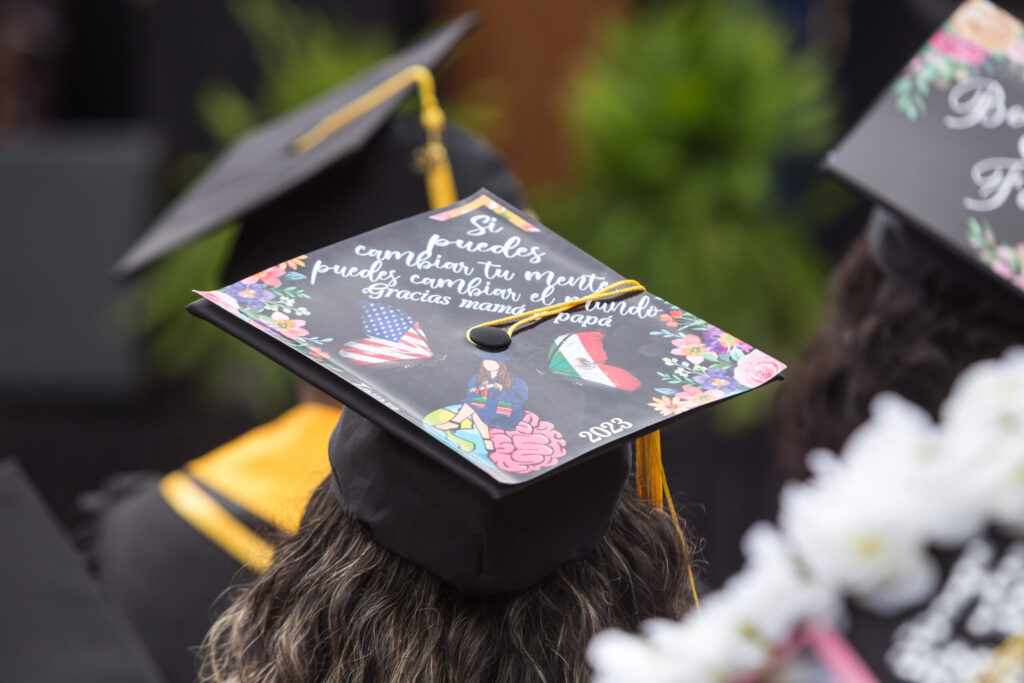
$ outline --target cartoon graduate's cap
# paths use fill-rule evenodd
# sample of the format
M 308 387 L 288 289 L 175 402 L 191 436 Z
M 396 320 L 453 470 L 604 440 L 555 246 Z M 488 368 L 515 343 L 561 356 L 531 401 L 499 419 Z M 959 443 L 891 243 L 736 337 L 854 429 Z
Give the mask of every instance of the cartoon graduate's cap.
M 315 251 L 272 262 L 261 272 L 218 290 L 206 292 L 188 308 L 263 353 L 346 405 L 329 447 L 334 483 L 341 507 L 368 524 L 378 542 L 468 592 L 487 593 L 523 590 L 563 563 L 590 552 L 607 529 L 630 471 L 632 444 L 639 439 L 637 485 L 645 499 L 665 502 L 659 449 L 650 434 L 667 422 L 775 379 L 785 366 L 762 351 L 626 279 L 488 190 L 480 190 L 453 205 L 407 218 Z
M 227 283 L 246 276 L 283 254 L 302 253 L 435 206 L 447 205 L 457 198 L 456 187 L 465 192 L 486 184 L 515 205 L 522 202 L 519 182 L 506 167 L 500 155 L 484 141 L 446 120 L 436 97 L 433 73 L 476 24 L 474 15 L 463 15 L 440 29 L 321 96 L 246 133 L 218 157 L 155 221 L 114 266 L 117 275 L 131 277 L 179 248 L 233 221 L 242 220 L 242 229 L 224 276 Z M 421 108 L 417 115 L 397 114 L 398 107 L 414 93 Z
M 930 293 L 953 276 L 972 292 L 966 299 L 995 299 L 1019 317 L 1024 298 L 1024 160 L 1021 107 L 1024 103 L 1024 22 L 986 0 L 967 0 L 943 23 L 826 159 L 824 168 L 885 207 L 875 210 L 869 222 L 868 235 L 872 254 L 886 273 Z

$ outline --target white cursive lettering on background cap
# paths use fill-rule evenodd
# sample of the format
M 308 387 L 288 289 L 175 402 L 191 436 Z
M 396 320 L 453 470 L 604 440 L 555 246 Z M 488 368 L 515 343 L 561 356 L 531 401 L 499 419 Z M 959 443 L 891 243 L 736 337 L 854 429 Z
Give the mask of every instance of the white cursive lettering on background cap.
M 967 197 L 963 198 L 963 204 L 969 211 L 986 212 L 1000 209 L 1012 195 L 1016 192 L 1015 203 L 1018 209 L 1024 210 L 1024 172 L 1024 134 L 1017 139 L 1018 157 L 994 157 L 981 160 L 975 163 L 971 170 L 971 178 L 977 187 L 978 198 Z
M 956 116 L 950 115 L 943 116 L 943 122 L 946 127 L 953 130 L 967 130 L 979 125 L 985 128 L 993 129 L 1005 125 L 1010 128 L 1024 128 L 1024 106 L 1019 104 L 1007 105 L 1005 88 L 998 80 L 984 77 L 975 77 L 964 80 L 952 87 L 948 95 L 947 101 L 949 108 Z
M 951 114 L 943 117 L 943 124 L 950 130 L 969 130 L 977 126 L 993 129 L 1005 126 L 1012 129 L 1024 128 L 1024 106 L 1017 104 L 1008 105 L 1005 88 L 998 80 L 985 77 L 973 77 L 958 83 L 950 89 L 947 101 Z M 977 197 L 963 197 L 963 206 L 971 212 L 989 212 L 999 209 L 1014 195 L 1017 209 L 1024 210 L 1024 134 L 1017 142 L 1018 157 L 992 157 L 980 160 L 972 166 L 970 176 L 977 189 Z

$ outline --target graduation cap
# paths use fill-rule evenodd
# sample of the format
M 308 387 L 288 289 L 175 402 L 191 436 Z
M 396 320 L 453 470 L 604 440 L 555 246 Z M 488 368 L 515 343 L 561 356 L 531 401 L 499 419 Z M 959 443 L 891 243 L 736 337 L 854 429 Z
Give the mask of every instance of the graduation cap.
M 885 270 L 926 289 L 937 272 L 955 273 L 967 284 L 978 281 L 985 296 L 997 296 L 1007 307 L 1018 308 L 1024 300 L 1024 69 L 1024 23 L 986 0 L 967 0 L 943 23 L 850 132 L 826 158 L 825 168 L 889 209 L 889 213 L 875 212 L 869 232 L 873 251 Z
M 712 324 L 646 291 L 640 283 L 629 281 L 490 192 L 482 189 L 452 206 L 419 214 L 309 253 L 291 257 L 224 288 L 205 292 L 188 308 L 258 350 L 346 405 L 329 449 L 340 505 L 369 526 L 378 542 L 464 590 L 483 594 L 525 589 L 562 563 L 591 551 L 606 530 L 630 468 L 630 443 L 687 413 L 738 395 L 778 377 L 783 364 Z M 653 486 L 644 476 L 638 486 Z
M 120 277 L 134 276 L 176 249 L 239 217 L 244 225 L 226 271 L 226 282 L 238 280 L 285 254 L 308 251 L 430 207 L 451 203 L 457 198 L 456 187 L 471 189 L 485 183 L 517 206 L 522 201 L 518 180 L 508 172 L 499 154 L 480 139 L 446 122 L 436 97 L 432 73 L 476 24 L 474 15 L 463 15 L 430 35 L 311 102 L 253 129 L 228 148 L 186 191 L 165 210 L 114 267 Z M 395 111 L 415 86 L 422 107 L 419 117 L 396 115 Z
M 25 683 L 63 681 L 82 683 L 156 683 L 163 680 L 151 658 L 123 615 L 104 599 L 95 583 L 87 574 L 84 560 L 78 555 L 29 480 L 13 460 L 0 460 L 0 570 L 0 640 L 3 644 L 3 656 L 0 660 L 0 679 Z
M 1022 578 L 1020 568 L 1024 553 L 1024 543 L 1016 535 L 992 526 L 957 547 L 930 549 L 939 573 L 935 588 L 919 603 L 890 614 L 879 614 L 855 603 L 850 605 L 846 618 L 849 641 L 882 683 L 900 683 L 910 680 L 1008 680 L 1019 679 L 1019 657 L 1009 645 L 1020 643 Z M 969 676 L 971 671 L 1002 668 L 1005 675 Z

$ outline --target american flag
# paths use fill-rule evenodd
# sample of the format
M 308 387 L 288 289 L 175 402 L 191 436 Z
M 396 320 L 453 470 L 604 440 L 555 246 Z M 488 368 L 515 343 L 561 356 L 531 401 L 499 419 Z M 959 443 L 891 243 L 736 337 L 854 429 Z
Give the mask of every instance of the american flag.
M 338 355 L 362 365 L 398 362 L 432 357 L 425 335 L 417 322 L 403 311 L 385 305 L 364 301 L 359 301 L 362 311 L 362 320 L 366 337 L 348 342 L 341 347 Z

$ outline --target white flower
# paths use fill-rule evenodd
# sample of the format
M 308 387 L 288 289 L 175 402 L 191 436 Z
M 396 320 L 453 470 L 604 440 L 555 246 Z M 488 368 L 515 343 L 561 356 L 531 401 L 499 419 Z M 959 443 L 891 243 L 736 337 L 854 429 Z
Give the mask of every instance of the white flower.
M 961 543 L 991 521 L 1024 529 L 1024 348 L 1017 348 L 997 360 L 979 362 L 961 374 L 940 412 L 941 423 L 937 426 L 926 412 L 895 394 L 882 394 L 871 403 L 871 418 L 851 434 L 840 456 L 823 449 L 808 454 L 809 481 L 788 483 L 781 493 L 777 528 L 766 522 L 755 524 L 742 539 L 746 566 L 717 593 L 704 597 L 702 610 L 677 623 L 657 619 L 644 623 L 640 637 L 614 631 L 598 634 L 587 653 L 599 683 L 719 683 L 762 668 L 795 628 L 808 621 L 836 622 L 845 595 L 880 613 L 895 612 L 918 603 L 934 591 L 939 573 L 929 545 Z
M 940 408 L 940 416 L 949 438 L 969 436 L 970 432 L 979 429 L 992 436 L 1020 437 L 1024 432 L 1024 347 L 1015 347 L 1005 352 L 1001 358 L 979 361 L 963 371 L 954 383 L 949 396 Z
M 957 470 L 961 466 L 947 457 L 942 442 L 942 433 L 929 414 L 917 405 L 894 393 L 883 393 L 874 398 L 870 405 L 871 418 L 852 433 L 842 449 L 842 457 L 848 467 L 873 480 L 878 496 L 893 496 L 905 499 L 905 504 L 916 507 L 916 513 L 892 522 L 905 526 L 919 525 L 917 533 L 930 541 L 943 545 L 958 545 L 980 530 L 984 523 L 984 515 L 977 505 L 976 498 L 962 483 L 965 473 Z
M 731 680 L 739 672 L 758 668 L 767 660 L 763 644 L 753 641 L 744 630 L 744 613 L 735 596 L 726 591 L 720 591 L 702 599 L 700 610 L 691 612 L 680 624 L 664 620 L 650 620 L 643 625 L 643 633 L 654 644 L 666 653 L 670 653 L 676 663 L 673 683 L 680 682 L 708 683 Z
M 809 619 L 834 623 L 842 611 L 842 606 L 836 594 L 817 581 L 801 566 L 775 526 L 763 521 L 754 524 L 743 537 L 741 545 L 746 562 L 745 569 L 727 581 L 726 588 L 741 595 L 748 614 L 747 621 L 765 641 L 775 644 L 783 642 L 800 624 Z
M 958 485 L 972 498 L 976 509 L 999 523 L 1019 528 L 1024 527 L 1024 348 L 1018 347 L 1006 352 L 1001 359 L 981 361 L 966 369 L 954 384 L 950 395 L 940 409 L 945 457 L 959 469 Z
M 918 496 L 901 494 L 880 476 L 878 481 L 855 469 L 838 467 L 833 473 L 802 483 L 793 482 L 785 486 L 780 497 L 779 525 L 783 533 L 811 575 L 834 592 L 851 594 L 880 611 L 894 611 L 919 601 L 929 594 L 937 582 L 938 572 L 933 560 L 926 551 L 925 525 L 922 521 Z
M 634 636 L 618 631 L 606 631 L 597 635 L 588 648 L 588 660 L 595 672 L 594 683 L 725 683 L 741 672 L 755 670 L 767 663 L 772 644 L 756 634 L 752 627 L 754 616 L 768 597 L 763 595 L 755 602 L 749 601 L 750 590 L 735 590 L 736 583 L 749 573 L 742 572 L 730 581 L 731 588 L 713 594 L 702 600 L 700 610 L 691 611 L 680 623 L 658 618 L 649 620 L 642 625 L 642 636 Z
M 703 606 L 700 612 L 692 612 L 679 623 L 657 618 L 644 622 L 642 636 L 631 635 L 618 630 L 602 631 L 592 640 L 587 650 L 587 659 L 594 670 L 594 683 L 725 683 L 746 665 L 759 666 L 763 660 L 755 649 L 746 643 L 738 623 L 724 610 L 716 608 L 713 599 L 710 608 Z
M 676 658 L 675 654 L 662 650 L 646 639 L 614 629 L 599 632 L 588 645 L 587 659 L 594 671 L 593 683 L 673 683 L 678 680 L 679 669 L 685 669 L 686 665 Z
M 730 681 L 740 674 L 759 670 L 769 663 L 773 650 L 790 636 L 799 625 L 809 618 L 830 619 L 837 611 L 836 597 L 801 573 L 776 529 L 767 523 L 760 523 L 747 532 L 743 542 L 747 565 L 727 582 L 724 588 L 702 600 L 701 609 L 690 613 L 679 623 L 657 618 L 644 622 L 641 638 L 618 631 L 606 631 L 596 637 L 588 650 L 588 660 L 594 669 L 596 683 L 670 682 L 675 683 L 710 683 Z

